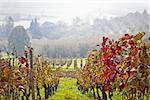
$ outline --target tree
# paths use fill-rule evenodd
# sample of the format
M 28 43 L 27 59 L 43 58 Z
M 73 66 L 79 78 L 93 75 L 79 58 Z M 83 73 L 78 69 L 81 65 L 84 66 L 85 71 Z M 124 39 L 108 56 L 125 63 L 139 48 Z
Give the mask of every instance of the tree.
M 8 36 L 11 32 L 14 26 L 14 21 L 12 17 L 10 16 L 9 16 L 6 21 L 5 30 L 6 36 Z
M 12 31 L 8 38 L 8 44 L 9 50 L 10 52 L 14 50 L 12 49 L 16 49 L 17 55 L 22 55 L 24 52 L 24 47 L 29 45 L 30 38 L 29 37 L 27 34 L 27 33 L 23 26 L 16 26 Z
M 36 18 L 33 20 L 32 21 L 30 24 L 29 30 L 32 34 L 33 39 L 34 38 L 38 38 L 38 39 L 42 37 L 41 30 L 40 29 L 40 25 L 37 20 Z

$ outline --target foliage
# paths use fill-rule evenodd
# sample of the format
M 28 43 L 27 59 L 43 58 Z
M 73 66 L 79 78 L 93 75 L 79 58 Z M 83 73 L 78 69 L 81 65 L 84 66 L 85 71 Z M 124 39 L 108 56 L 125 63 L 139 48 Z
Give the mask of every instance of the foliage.
M 108 95 L 110 99 L 112 99 L 113 93 L 117 89 L 123 94 L 123 98 L 129 100 L 133 100 L 137 98 L 142 99 L 143 99 L 145 95 L 148 99 L 149 95 L 149 82 L 150 70 L 149 66 L 150 62 L 150 57 L 148 53 L 149 49 L 150 48 L 149 43 L 143 43 L 142 41 L 142 37 L 146 34 L 143 32 L 141 32 L 136 35 L 135 36 L 127 34 L 126 34 L 121 38 L 116 41 L 110 40 L 109 41 L 108 37 L 103 37 L 103 43 L 102 41 L 100 50 L 95 49 L 89 54 L 87 63 L 82 70 L 78 72 L 78 82 L 79 86 L 83 92 L 84 93 L 85 91 L 89 91 L 89 89 L 93 90 L 93 94 L 95 98 L 97 93 L 99 99 L 103 99 L 107 100 L 107 96 L 106 92 L 108 91 Z M 99 95 L 99 89 L 102 93 L 102 98 Z M 94 88 L 96 88 L 96 94 L 94 89 Z
M 28 100 L 29 98 L 29 97 L 33 96 L 33 92 L 35 95 L 35 93 L 37 94 L 35 98 L 34 96 L 34 100 L 36 98 L 42 99 L 40 92 L 41 89 L 44 88 L 44 94 L 45 94 L 44 98 L 47 99 L 49 95 L 52 95 L 57 89 L 57 87 L 59 83 L 59 70 L 52 71 L 50 67 L 50 65 L 47 60 L 41 59 L 43 60 L 38 59 L 41 57 L 39 55 L 34 62 L 34 66 L 32 70 L 31 62 L 32 64 L 33 62 L 32 57 L 30 56 L 34 56 L 32 54 L 33 49 L 31 48 L 27 48 L 29 49 L 25 50 L 25 55 L 18 58 L 14 58 L 12 59 L 10 58 L 4 59 L 0 59 L 0 97 L 3 96 L 5 100 L 6 99 L 10 99 L 14 100 L 19 99 L 21 94 L 22 94 L 21 99 L 25 98 Z M 15 67 L 13 61 L 11 64 L 11 60 L 14 61 L 14 59 L 19 59 L 17 60 L 19 61 L 18 63 Z M 31 92 L 32 89 L 34 89 L 35 90 Z M 10 55 L 9 52 L 8 55 Z M 36 88 L 33 88 L 34 87 Z

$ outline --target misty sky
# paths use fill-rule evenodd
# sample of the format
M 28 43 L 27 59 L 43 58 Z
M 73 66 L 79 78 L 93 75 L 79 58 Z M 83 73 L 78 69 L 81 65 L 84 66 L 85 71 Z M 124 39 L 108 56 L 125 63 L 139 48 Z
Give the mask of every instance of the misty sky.
M 149 13 L 150 11 L 150 0 L 0 0 L 0 15 L 23 15 L 28 16 L 28 15 L 40 17 L 45 17 L 54 19 L 58 18 L 57 19 L 66 21 L 76 17 L 79 17 L 88 19 L 98 17 L 105 17 L 105 18 L 113 16 L 119 16 L 124 15 L 130 12 L 134 12 L 137 11 L 142 12 L 145 8 Z

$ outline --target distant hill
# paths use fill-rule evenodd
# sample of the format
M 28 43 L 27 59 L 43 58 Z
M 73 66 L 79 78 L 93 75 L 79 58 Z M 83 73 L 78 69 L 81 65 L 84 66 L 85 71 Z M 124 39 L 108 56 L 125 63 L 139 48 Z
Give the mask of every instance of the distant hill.
M 126 33 L 136 33 L 140 31 L 142 31 L 149 32 L 150 30 L 150 21 L 149 23 L 150 17 L 150 13 L 149 15 L 145 9 L 143 12 L 143 13 L 136 12 L 134 13 L 128 13 L 127 15 L 118 17 L 115 17 L 108 20 L 104 19 L 96 18 L 94 19 L 92 24 L 85 22 L 83 24 L 82 20 L 79 19 L 77 22 L 72 22 L 74 23 L 70 25 L 66 25 L 68 24 L 62 22 L 58 23 L 54 24 L 56 23 L 49 22 L 47 21 L 43 23 L 43 24 L 39 26 L 38 30 L 40 31 L 40 34 L 35 30 L 35 32 L 31 33 L 34 39 L 35 36 L 33 35 L 37 35 L 39 34 L 39 37 L 43 37 L 47 38 L 51 40 L 55 40 L 66 37 L 71 36 L 71 35 L 75 37 L 75 38 L 79 36 L 85 36 L 93 34 L 93 35 L 97 33 L 101 35 L 106 34 L 104 35 L 112 36 L 112 38 L 119 37 L 123 34 Z M 33 27 L 35 29 L 32 29 L 33 30 L 36 29 L 38 27 Z M 36 22 L 35 24 L 40 24 Z M 30 31 L 31 29 L 30 29 L 28 30 Z M 37 34 L 32 34 L 35 33 Z M 33 25 L 33 22 L 32 23 Z

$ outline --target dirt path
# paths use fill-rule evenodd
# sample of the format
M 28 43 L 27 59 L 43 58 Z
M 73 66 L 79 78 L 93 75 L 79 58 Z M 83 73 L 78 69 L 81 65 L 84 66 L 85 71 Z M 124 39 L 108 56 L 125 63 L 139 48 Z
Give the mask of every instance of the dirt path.
M 60 77 L 68 77 L 75 78 L 76 71 L 60 71 Z

